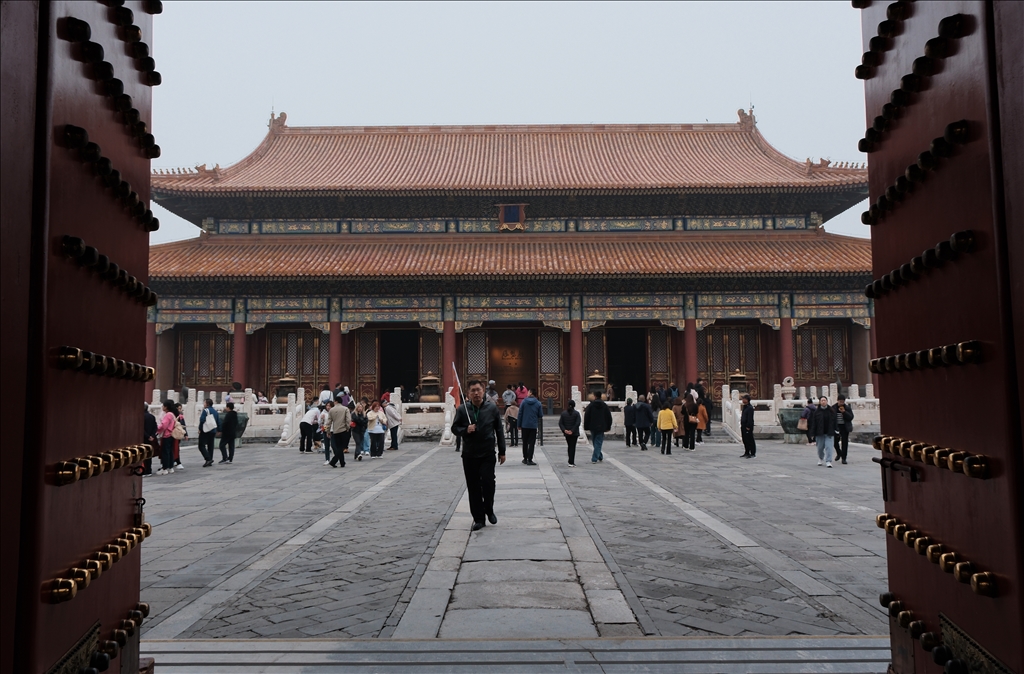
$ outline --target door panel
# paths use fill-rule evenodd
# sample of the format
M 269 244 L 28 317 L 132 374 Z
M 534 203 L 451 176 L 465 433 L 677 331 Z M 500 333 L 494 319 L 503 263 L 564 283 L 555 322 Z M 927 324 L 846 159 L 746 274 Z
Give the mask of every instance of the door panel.
M 294 377 L 305 391 L 305 399 L 307 404 L 317 397 L 325 384 L 329 386 L 329 335 L 314 329 L 267 329 L 268 376 L 267 389 L 271 391 L 275 390 L 279 379 L 285 376 Z
M 1022 111 L 1019 66 L 1008 80 L 995 76 L 1000 47 L 992 28 L 1012 36 L 1005 57 L 1020 61 L 1022 34 L 1019 3 L 959 2 L 903 3 L 908 16 L 888 17 L 886 3 L 872 3 L 862 13 L 864 44 L 888 47 L 879 66 L 860 71 L 866 79 L 867 126 L 878 120 L 878 134 L 867 142 L 870 178 L 873 267 L 878 357 L 871 363 L 885 397 L 879 452 L 886 511 L 879 521 L 886 529 L 890 604 L 893 669 L 898 673 L 936 671 L 951 657 L 969 664 L 973 672 L 985 652 L 1011 671 L 1024 672 L 1021 573 L 1022 568 L 1021 403 L 1016 376 L 1012 312 L 1024 301 L 1008 283 L 1021 251 L 1005 248 L 1007 239 L 1021 240 L 1020 219 L 1008 221 L 1003 200 L 1004 160 L 1020 164 L 1021 144 L 1002 141 L 1002 128 L 1019 128 Z M 959 391 L 980 394 L 986 403 L 978 424 L 969 422 L 956 403 Z M 996 26 L 992 5 L 1018 6 L 1013 24 Z M 927 538 L 934 554 L 908 546 L 908 539 Z M 1013 97 L 1004 119 L 996 104 L 1006 102 L 1003 93 Z M 1024 192 L 1018 180 L 1005 198 Z M 880 24 L 892 37 L 876 39 Z
M 729 377 L 737 370 L 744 374 L 748 382 L 748 390 L 752 397 L 758 398 L 761 377 L 759 328 L 755 326 L 725 326 L 711 325 L 698 333 L 698 372 L 710 383 L 715 401 L 720 403 L 722 386 L 729 383 Z
M 39 36 L 44 56 L 39 58 L 34 193 L 38 202 L 31 226 L 36 248 L 20 252 L 36 271 L 27 289 L 34 312 L 27 329 L 30 336 L 28 400 L 67 400 L 58 414 L 29 415 L 27 448 L 3 446 L 4 463 L 9 452 L 23 452 L 27 465 L 24 469 L 16 636 L 4 633 L 4 650 L 14 649 L 15 672 L 43 672 L 70 651 L 69 672 L 86 665 L 97 648 L 113 658 L 109 671 L 135 672 L 138 667 L 138 631 L 133 611 L 139 610 L 140 551 L 136 549 L 149 530 L 136 530 L 136 500 L 142 496 L 142 478 L 134 472 L 148 452 L 142 444 L 144 381 L 153 377 L 143 365 L 146 360 L 146 306 L 156 300 L 147 291 L 150 157 L 151 88 L 126 50 L 125 33 L 114 21 L 115 8 L 102 3 L 53 2 L 36 5 Z M 139 2 L 126 3 L 144 42 L 152 44 L 152 21 Z M 129 125 L 137 121 L 115 110 L 114 97 L 122 88 L 144 129 Z M 69 17 L 88 24 L 91 45 L 73 41 L 85 31 Z M 8 96 L 8 76 L 26 77 L 26 72 L 8 72 L 5 51 L 4 98 Z M 99 53 L 94 44 L 103 49 L 103 61 L 87 64 L 86 53 Z M 4 3 L 4 43 L 7 39 L 8 3 Z

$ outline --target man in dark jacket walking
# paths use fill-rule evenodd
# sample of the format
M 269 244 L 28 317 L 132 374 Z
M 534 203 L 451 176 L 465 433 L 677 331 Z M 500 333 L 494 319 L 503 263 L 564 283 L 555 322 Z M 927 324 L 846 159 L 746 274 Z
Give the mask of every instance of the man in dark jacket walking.
M 584 419 L 584 430 L 591 432 L 593 445 L 592 464 L 603 460 L 602 448 L 605 434 L 612 427 L 612 418 L 609 408 L 602 398 L 603 394 L 597 390 L 593 395 L 593 399 L 585 410 Z
M 527 397 L 520 403 L 517 424 L 522 434 L 523 458 L 523 464 L 531 466 L 536 465 L 533 460 L 538 429 L 543 412 L 543 408 L 531 389 L 527 389 Z
M 645 396 L 641 395 L 638 398 L 638 402 L 635 407 L 635 423 L 638 434 L 638 441 L 642 452 L 646 451 L 650 436 L 650 430 L 655 420 L 655 416 L 652 408 L 646 401 Z
M 751 404 L 751 398 L 748 394 L 741 397 L 742 410 L 740 423 L 741 429 L 741 437 L 745 451 L 741 458 L 754 458 L 756 455 L 756 445 L 754 437 L 754 410 Z
M 627 399 L 623 411 L 625 431 L 625 440 L 627 448 L 631 446 L 631 439 L 633 445 L 637 444 L 636 419 L 636 408 L 633 404 L 632 399 Z
M 841 460 L 842 464 L 847 464 L 847 458 L 849 439 L 849 434 L 852 428 L 852 423 L 854 416 L 852 408 L 847 404 L 845 395 L 838 395 L 837 404 L 832 407 L 836 421 L 836 430 L 834 436 L 834 446 L 836 458 Z
M 836 416 L 826 397 L 822 396 L 818 405 L 808 418 L 808 425 L 809 433 L 815 437 L 819 460 L 817 466 L 825 465 L 830 468 L 832 467 L 833 439 L 836 429 Z
M 501 415 L 494 404 L 484 399 L 484 383 L 476 379 L 469 381 L 468 398 L 466 403 L 458 406 L 451 428 L 452 434 L 464 439 L 462 457 L 471 512 L 474 520 L 472 529 L 476 531 L 486 526 L 485 517 L 492 524 L 497 524 L 497 519 L 494 513 L 495 475 L 495 444 L 498 450 L 497 458 L 500 465 L 505 462 L 506 449 Z

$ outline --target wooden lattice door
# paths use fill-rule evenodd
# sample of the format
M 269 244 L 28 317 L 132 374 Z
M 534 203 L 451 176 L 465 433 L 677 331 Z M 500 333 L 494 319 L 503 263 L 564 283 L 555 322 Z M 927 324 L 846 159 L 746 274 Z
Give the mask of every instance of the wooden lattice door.
M 562 400 L 564 389 L 562 372 L 561 333 L 555 330 L 540 330 L 538 337 L 539 367 L 539 396 L 542 401 L 552 400 L 554 409 L 561 409 L 563 405 Z
M 231 358 L 232 336 L 222 330 L 181 331 L 178 338 L 178 364 L 176 380 L 176 387 L 186 386 L 190 388 L 208 390 L 212 388 L 231 386 Z
M 715 402 L 720 402 L 722 386 L 729 383 L 729 377 L 738 370 L 744 375 L 748 384 L 748 391 L 753 397 L 757 397 L 760 389 L 760 350 L 759 329 L 754 326 L 709 326 L 698 334 L 698 367 L 700 375 L 710 382 Z
M 324 385 L 329 385 L 329 337 L 318 330 L 308 329 L 273 329 L 268 331 L 268 390 L 275 390 L 280 379 L 288 376 L 296 378 L 299 387 L 305 388 L 305 397 L 307 404 L 318 396 Z
M 378 333 L 374 331 L 361 331 L 357 333 L 356 346 L 357 389 L 360 398 L 364 397 L 371 401 L 379 398 L 380 394 L 378 383 L 378 357 L 379 353 L 378 344 Z
M 849 328 L 845 326 L 804 326 L 793 332 L 794 350 L 794 377 L 800 385 L 829 384 L 839 381 L 848 383 L 851 381 L 850 370 Z

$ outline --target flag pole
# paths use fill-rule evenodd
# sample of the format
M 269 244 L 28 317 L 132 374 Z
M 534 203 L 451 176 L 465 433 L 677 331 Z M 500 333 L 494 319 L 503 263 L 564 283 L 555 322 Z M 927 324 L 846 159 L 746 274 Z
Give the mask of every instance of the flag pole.
M 468 407 L 468 403 L 464 392 L 461 386 L 461 382 L 456 369 L 454 361 L 452 363 L 453 372 L 459 391 L 461 397 L 464 405 L 467 416 L 467 422 L 473 422 L 469 412 Z

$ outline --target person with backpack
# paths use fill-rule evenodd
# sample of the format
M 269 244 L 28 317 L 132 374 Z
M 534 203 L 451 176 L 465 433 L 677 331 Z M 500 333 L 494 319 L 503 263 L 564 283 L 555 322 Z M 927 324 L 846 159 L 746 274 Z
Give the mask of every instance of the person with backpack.
M 567 404 L 567 408 L 561 413 L 559 421 L 559 427 L 566 439 L 568 452 L 568 467 L 576 467 L 575 460 L 576 447 L 580 433 L 581 420 L 579 412 L 575 408 L 575 401 L 570 399 Z
M 543 407 L 531 389 L 526 389 L 527 395 L 520 405 L 517 419 L 517 423 L 522 435 L 523 457 L 523 464 L 530 466 L 537 465 L 533 460 L 538 429 L 540 425 L 540 421 L 543 416 Z
M 231 464 L 233 461 L 238 423 L 238 419 L 237 414 L 234 410 L 234 402 L 229 402 L 225 404 L 225 417 L 222 423 L 221 432 L 221 438 L 219 446 L 222 457 L 220 464 Z
M 214 439 L 218 431 L 220 431 L 220 422 L 219 415 L 213 405 L 213 400 L 208 398 L 204 402 L 204 408 L 200 416 L 199 423 L 199 449 L 204 459 L 203 467 L 209 467 L 213 465 L 213 459 Z
M 185 467 L 181 464 L 180 457 L 180 444 L 182 440 L 188 439 L 187 428 L 181 403 L 175 403 L 175 409 L 177 425 L 172 433 L 174 438 L 173 463 L 173 467 L 179 470 L 184 470 Z
M 591 432 L 593 445 L 592 464 L 603 460 L 603 449 L 604 434 L 612 428 L 612 418 L 610 410 L 602 398 L 603 393 L 599 390 L 594 392 L 592 401 L 588 405 L 584 414 L 584 430 Z
M 647 445 L 650 440 L 651 428 L 655 421 L 655 414 L 651 406 L 647 403 L 644 395 L 639 395 L 636 407 L 636 416 L 635 421 L 638 434 L 638 440 L 641 451 L 647 451 Z

